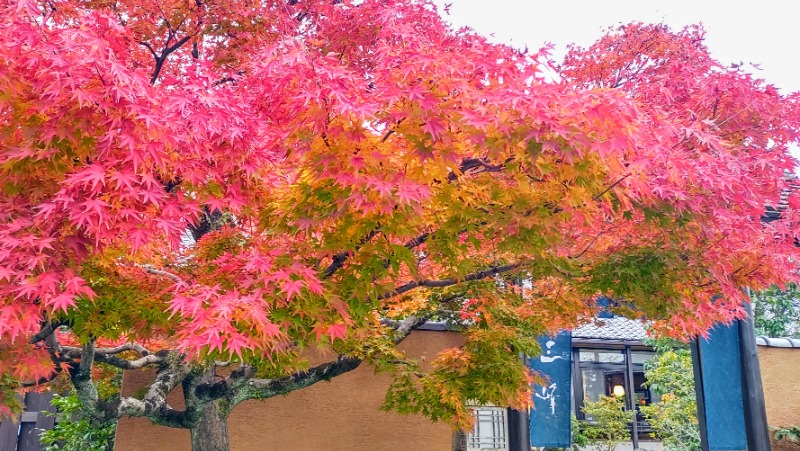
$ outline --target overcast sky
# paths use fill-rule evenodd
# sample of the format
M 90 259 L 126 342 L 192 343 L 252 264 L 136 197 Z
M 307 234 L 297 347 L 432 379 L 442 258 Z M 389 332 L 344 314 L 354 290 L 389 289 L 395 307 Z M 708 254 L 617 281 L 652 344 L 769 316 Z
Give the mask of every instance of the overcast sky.
M 604 28 L 633 21 L 663 22 L 678 30 L 687 24 L 702 23 L 707 31 L 707 45 L 716 59 L 725 64 L 744 62 L 760 64 L 761 70 L 752 70 L 757 76 L 778 87 L 785 93 L 800 90 L 800 2 L 792 9 L 793 0 L 728 0 L 669 0 L 665 1 L 629 0 L 434 0 L 439 4 L 451 3 L 449 19 L 456 26 L 469 26 L 484 35 L 493 34 L 496 41 L 509 42 L 520 48 L 527 46 L 535 51 L 547 42 L 555 43 L 557 60 L 563 55 L 566 44 L 573 42 L 586 47 L 599 38 Z

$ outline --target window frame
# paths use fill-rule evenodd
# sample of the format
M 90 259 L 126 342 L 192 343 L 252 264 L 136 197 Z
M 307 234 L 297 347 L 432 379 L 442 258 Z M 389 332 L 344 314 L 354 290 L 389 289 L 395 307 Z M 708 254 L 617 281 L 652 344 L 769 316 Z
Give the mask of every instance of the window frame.
M 482 450 L 491 451 L 506 451 L 510 450 L 510 433 L 508 408 L 491 405 L 470 405 L 475 423 L 472 431 L 463 431 L 463 440 L 461 449 L 468 451 L 478 451 Z M 492 436 L 486 441 L 496 442 L 491 445 L 499 445 L 502 447 L 482 447 L 483 441 L 480 437 L 480 432 L 479 430 L 478 447 L 473 446 L 473 442 L 474 432 L 479 428 L 480 412 L 491 412 L 492 418 Z M 498 423 L 493 420 L 496 415 L 501 421 L 499 425 L 501 433 L 499 437 L 496 435 Z M 503 441 L 497 444 L 501 440 Z
M 638 410 L 635 404 L 635 396 L 636 390 L 634 386 L 635 374 L 644 373 L 644 363 L 632 363 L 632 352 L 654 352 L 653 348 L 643 345 L 639 342 L 634 343 L 610 340 L 589 340 L 583 341 L 573 340 L 572 349 L 572 406 L 573 412 L 580 422 L 587 421 L 582 410 L 584 403 L 584 391 L 582 369 L 611 370 L 622 371 L 624 376 L 625 398 L 625 410 Z M 624 356 L 624 362 L 620 363 L 594 362 L 580 362 L 580 354 L 581 350 L 597 350 L 620 351 Z M 631 425 L 631 434 L 634 444 L 638 445 L 640 432 L 645 432 L 649 426 L 639 418 L 637 413 L 637 418 Z M 652 392 L 649 397 L 652 399 Z

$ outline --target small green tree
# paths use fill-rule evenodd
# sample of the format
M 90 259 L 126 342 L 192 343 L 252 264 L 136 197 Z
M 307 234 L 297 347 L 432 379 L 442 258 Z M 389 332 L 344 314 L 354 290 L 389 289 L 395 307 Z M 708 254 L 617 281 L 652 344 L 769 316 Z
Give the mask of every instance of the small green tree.
M 600 446 L 604 446 L 606 450 L 611 451 L 620 443 L 631 439 L 628 426 L 633 420 L 635 411 L 625 410 L 624 398 L 602 396 L 597 402 L 584 401 L 583 412 L 593 419 L 589 422 L 585 423 L 581 429 L 582 435 L 586 437 L 588 444 Z
M 692 361 L 690 351 L 684 343 L 666 339 L 654 339 L 647 342 L 656 349 L 656 356 L 645 364 L 645 374 L 649 388 L 662 396 L 658 403 L 647 406 L 641 406 L 640 410 L 668 451 L 700 451 L 700 439 L 697 415 L 697 405 L 694 385 Z

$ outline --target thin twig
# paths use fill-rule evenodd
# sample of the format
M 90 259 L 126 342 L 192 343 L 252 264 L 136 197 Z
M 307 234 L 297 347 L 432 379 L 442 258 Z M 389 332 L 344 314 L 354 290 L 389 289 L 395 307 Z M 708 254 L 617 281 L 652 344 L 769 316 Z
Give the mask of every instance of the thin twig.
M 593 200 L 597 201 L 598 200 L 604 195 L 607 193 L 631 175 L 630 173 L 625 175 L 619 179 L 600 193 L 593 198 Z

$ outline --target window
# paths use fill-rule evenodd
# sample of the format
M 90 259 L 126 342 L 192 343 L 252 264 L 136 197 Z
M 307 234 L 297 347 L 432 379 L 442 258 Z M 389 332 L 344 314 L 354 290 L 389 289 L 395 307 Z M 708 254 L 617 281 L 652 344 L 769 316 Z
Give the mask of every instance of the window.
M 581 362 L 608 363 L 625 363 L 625 354 L 620 350 L 608 350 L 586 349 L 581 349 L 579 353 L 579 358 Z
M 585 401 L 597 401 L 603 396 L 623 396 L 627 410 L 633 408 L 638 410 L 639 406 L 651 404 L 658 401 L 646 386 L 644 375 L 644 363 L 654 356 L 654 352 L 631 350 L 628 346 L 618 348 L 603 349 L 583 348 L 574 349 L 575 360 L 573 369 L 575 373 L 573 390 L 575 413 L 579 420 L 592 421 L 591 417 L 581 411 Z M 648 431 L 649 426 L 641 415 L 637 415 L 637 431 L 641 433 Z
M 507 408 L 484 406 L 480 406 L 472 408 L 474 419 L 474 425 L 472 431 L 465 434 L 465 445 L 462 449 L 471 450 L 508 451 L 508 431 Z

